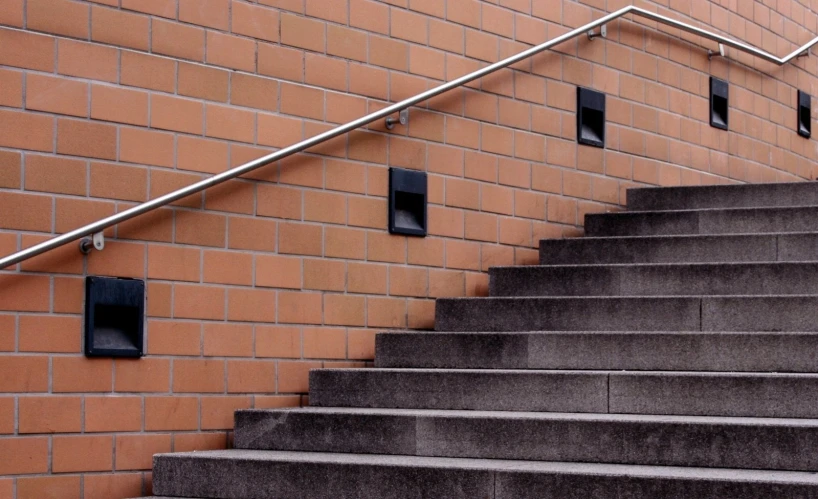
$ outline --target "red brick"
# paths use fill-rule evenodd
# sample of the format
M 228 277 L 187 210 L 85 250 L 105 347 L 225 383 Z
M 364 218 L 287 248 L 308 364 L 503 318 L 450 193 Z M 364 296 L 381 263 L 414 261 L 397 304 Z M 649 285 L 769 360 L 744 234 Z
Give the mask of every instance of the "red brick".
M 304 61 L 304 53 L 298 50 L 261 43 L 258 43 L 258 73 L 262 75 L 270 76 L 292 81 L 303 81 Z
M 116 9 L 104 8 L 92 6 L 91 35 L 92 40 L 117 46 L 128 47 L 140 50 L 147 50 L 149 46 L 149 17 L 121 11 Z
M 301 333 L 299 328 L 295 327 L 267 326 L 257 326 L 255 329 L 255 353 L 257 357 L 301 358 Z
M 278 322 L 283 323 L 306 324 L 320 324 L 322 321 L 322 301 L 320 293 L 297 292 L 282 292 L 278 292 Z
M 178 243 L 220 247 L 224 247 L 226 235 L 226 217 L 222 215 L 189 211 L 181 211 L 176 213 L 176 242 Z
M 34 110 L 84 117 L 88 116 L 88 83 L 63 78 L 34 74 L 28 74 L 26 80 L 26 108 Z
M 281 44 L 297 47 L 319 52 L 323 52 L 325 48 L 325 23 L 318 21 L 285 13 L 281 15 Z
M 145 397 L 145 431 L 192 430 L 198 430 L 199 404 L 197 397 L 186 397 L 176 395 L 165 397 Z
M 280 361 L 278 364 L 278 389 L 279 393 L 306 393 L 308 390 L 308 375 L 310 369 L 316 369 L 322 367 L 320 362 L 300 361 Z
M 255 270 L 255 282 L 257 286 L 301 289 L 301 259 L 297 258 L 272 255 L 256 255 Z
M 23 72 L 2 69 L 0 72 L 0 105 L 4 106 L 21 108 L 23 101 Z
M 174 92 L 176 87 L 176 62 L 171 59 L 126 51 L 122 51 L 121 56 L 121 84 L 168 92 Z
M 21 477 L 17 482 L 17 497 L 24 498 L 51 498 L 80 499 L 80 476 L 41 476 L 39 477 Z
M 112 160 L 116 160 L 117 148 L 117 128 L 111 125 L 65 119 L 57 119 L 57 153 L 64 154 Z
M 8 438 L 0 439 L 0 473 L 5 475 L 16 474 L 47 473 L 49 466 L 49 439 L 41 437 L 27 437 L 23 438 Z M 35 492 L 35 495 L 28 497 L 38 497 L 39 492 Z M 18 484 L 18 492 L 24 492 L 24 490 L 19 490 Z
M 317 256 L 321 256 L 322 252 L 322 227 L 315 225 L 298 224 L 290 223 L 281 223 L 279 226 L 279 252 L 283 254 L 295 254 Z
M 77 38 L 87 38 L 89 23 L 89 6 L 66 0 L 31 0 L 27 2 L 26 15 L 27 28 L 33 30 L 40 31 Z
M 48 192 L 79 195 L 84 196 L 86 192 L 87 180 L 87 161 L 77 160 L 52 156 L 27 155 L 26 162 L 25 182 L 27 190 Z
M 151 45 L 154 52 L 165 55 L 198 61 L 202 61 L 204 57 L 205 31 L 200 28 L 157 19 L 152 20 L 152 41 Z
M 179 20 L 184 22 L 216 29 L 221 30 L 227 30 L 229 26 L 230 6 L 229 0 L 179 0 Z
M 196 322 L 175 322 L 150 320 L 148 324 L 148 353 L 160 355 L 201 355 L 201 325 Z
M 256 46 L 255 42 L 247 39 L 231 35 L 208 31 L 207 34 L 207 44 L 206 63 L 249 72 L 254 72 L 256 68 Z
M 316 359 L 346 359 L 346 331 L 342 328 L 304 328 L 303 333 L 303 339 L 304 357 Z
M 119 148 L 120 160 L 134 163 L 168 167 L 173 167 L 175 155 L 174 135 L 154 131 L 122 127 L 119 132 Z
M 40 396 L 36 397 L 20 397 L 18 401 L 19 411 L 19 433 L 58 433 L 79 432 L 82 426 L 81 415 L 82 410 L 80 397 L 69 397 Z
M 81 348 L 82 325 L 80 318 L 68 316 L 39 316 L 21 315 L 19 319 L 19 351 L 25 352 L 79 353 Z
M 111 471 L 113 467 L 113 436 L 55 436 L 52 445 L 52 469 L 53 473 L 88 471 Z M 82 459 L 77 459 L 77 456 L 82 456 Z
M 225 363 L 223 360 L 197 359 L 175 359 L 173 369 L 173 391 L 179 393 L 219 393 L 224 391 L 224 375 Z
M 217 320 L 224 319 L 225 315 L 225 293 L 224 289 L 216 287 L 192 285 L 180 285 L 174 285 L 174 316 L 181 318 L 208 319 Z
M 204 270 L 203 281 L 224 284 L 248 285 L 252 284 L 253 277 L 252 260 L 252 255 L 242 252 L 209 251 L 205 251 L 204 256 Z
M 142 427 L 143 414 L 142 405 L 142 398 L 137 396 L 115 396 L 108 394 L 103 396 L 85 396 L 84 425 L 84 431 L 89 432 L 140 431 Z
M 0 65 L 18 67 L 48 72 L 53 72 L 55 59 L 55 44 L 53 38 L 12 30 L 1 30 L 0 35 Z
M 50 293 L 48 278 L 44 276 L 38 276 L 8 274 L 0 276 L 0 310 L 23 311 L 47 311 Z
M 232 73 L 230 91 L 231 104 L 236 105 L 273 111 L 277 110 L 279 84 L 274 80 L 241 73 Z
M 227 438 L 227 433 L 223 432 L 217 432 L 213 433 L 179 433 L 174 435 L 174 452 L 186 452 L 208 450 L 219 450 L 226 449 L 228 445 Z
M 171 436 L 168 434 L 141 434 L 137 435 L 117 435 L 115 446 L 115 470 L 148 470 L 152 468 L 153 455 L 159 453 L 168 453 L 171 449 Z
M 277 42 L 278 38 L 279 16 L 278 11 L 255 6 L 244 2 L 233 0 L 231 4 L 232 22 L 231 27 L 233 32 L 239 34 L 254 38 Z
M 117 359 L 115 363 L 115 391 L 120 392 L 168 392 L 170 385 L 170 359 L 148 358 L 135 360 L 127 359 Z
M 275 322 L 276 314 L 276 291 L 257 289 L 229 288 L 228 293 L 228 319 L 232 321 L 269 322 Z
M 116 474 L 88 474 L 83 477 L 84 492 L 86 497 L 138 497 L 142 492 L 142 475 L 139 473 L 118 473 Z
M 58 73 L 85 78 L 110 82 L 117 82 L 119 70 L 118 51 L 110 47 L 106 47 L 93 44 L 60 39 L 58 43 L 59 56 L 57 66 Z
M 234 415 L 236 410 L 251 408 L 251 401 L 250 397 L 242 396 L 232 396 L 230 397 L 202 397 L 201 402 L 201 428 L 204 430 L 227 429 L 233 429 Z
M 367 326 L 372 327 L 378 327 L 397 328 L 406 327 L 407 321 L 407 309 L 406 300 L 401 298 L 383 298 L 369 297 L 367 300 Z
M 0 146 L 49 152 L 53 152 L 54 144 L 54 118 L 37 114 L 4 110 L 0 109 Z
M 227 365 L 228 373 L 227 377 L 228 381 L 227 389 L 228 393 L 276 393 L 276 367 L 275 363 L 265 360 L 228 360 Z

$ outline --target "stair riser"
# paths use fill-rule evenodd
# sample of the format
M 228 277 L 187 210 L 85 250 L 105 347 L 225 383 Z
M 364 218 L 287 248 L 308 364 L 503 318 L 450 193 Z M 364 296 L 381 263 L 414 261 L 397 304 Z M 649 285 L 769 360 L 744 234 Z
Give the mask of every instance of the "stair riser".
M 312 370 L 310 374 L 310 405 L 322 407 L 408 408 L 483 410 L 516 411 L 606 413 L 608 406 L 608 381 L 606 373 L 508 373 L 431 372 L 420 376 L 407 372 L 385 372 L 333 370 Z
M 818 294 L 818 264 L 802 263 L 786 264 L 637 266 L 551 267 L 511 267 L 493 268 L 490 272 L 490 296 L 663 296 L 682 295 L 687 296 L 710 295 L 797 295 Z
M 757 207 L 818 205 L 818 184 L 811 182 L 788 184 L 762 184 L 735 186 L 710 186 L 694 187 L 630 189 L 627 197 L 628 209 L 641 211 L 719 208 L 744 208 Z
M 283 412 L 238 412 L 236 420 L 236 448 L 248 449 L 469 458 L 707 467 L 796 471 L 818 470 L 818 427 L 678 423 L 601 421 L 597 420 L 497 418 L 468 417 L 396 416 Z
M 639 476 L 526 471 L 510 472 L 486 469 L 424 468 L 401 466 L 322 463 L 296 463 L 292 464 L 248 460 L 235 462 L 225 459 L 206 461 L 185 456 L 159 456 L 154 460 L 153 487 L 155 494 L 189 497 L 239 499 L 340 499 L 365 497 L 369 499 L 439 498 L 456 499 L 539 499 L 548 498 L 571 499 L 608 499 L 612 497 L 634 499 L 689 499 L 693 497 L 717 497 L 721 499 L 768 499 L 772 497 L 786 497 L 790 499 L 818 499 L 818 485 L 788 484 L 743 479 L 700 479 Z
M 743 297 L 599 298 L 501 298 L 479 299 L 439 299 L 436 304 L 435 329 L 441 331 L 694 331 L 818 331 L 818 297 L 792 297 L 766 296 L 762 297 Z
M 686 211 L 678 212 L 651 212 L 603 214 L 587 214 L 585 220 L 585 234 L 594 237 L 699 234 L 705 235 L 775 233 L 794 232 L 809 232 L 818 230 L 818 206 L 807 208 L 793 208 L 741 210 Z
M 518 369 L 662 370 L 673 371 L 818 372 L 818 334 L 742 333 L 630 333 L 580 332 L 576 333 L 486 333 L 480 334 L 458 333 L 388 333 L 376 335 L 375 366 L 382 368 Z
M 352 371 L 316 370 L 310 373 L 310 405 L 318 407 L 330 407 L 555 412 L 744 417 L 818 418 L 818 377 L 791 375 L 772 376 L 732 374 L 651 373 L 591 372 L 582 373 L 485 371 L 481 372 L 464 372 L 450 371 L 443 373 L 393 370 L 389 371 L 365 370 Z

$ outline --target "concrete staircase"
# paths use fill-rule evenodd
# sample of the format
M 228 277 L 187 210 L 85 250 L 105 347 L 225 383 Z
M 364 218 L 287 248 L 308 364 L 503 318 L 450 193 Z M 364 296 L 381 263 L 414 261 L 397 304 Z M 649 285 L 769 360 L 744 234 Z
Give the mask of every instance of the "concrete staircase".
M 586 216 L 586 238 L 541 242 L 541 266 L 491 269 L 490 298 L 438 299 L 435 332 L 383 333 L 377 337 L 375 369 L 313 370 L 310 380 L 310 409 L 241 411 L 236 414 L 235 450 L 159 455 L 154 458 L 154 493 L 172 497 L 229 498 L 653 498 L 818 498 L 818 183 L 630 190 L 628 212 Z

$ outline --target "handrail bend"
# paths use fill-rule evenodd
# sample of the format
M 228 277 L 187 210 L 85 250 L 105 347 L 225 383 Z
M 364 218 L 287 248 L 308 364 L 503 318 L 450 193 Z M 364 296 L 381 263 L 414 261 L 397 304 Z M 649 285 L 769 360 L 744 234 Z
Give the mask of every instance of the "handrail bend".
M 391 105 L 387 107 L 262 157 L 110 216 L 12 254 L 0 259 L 0 270 L 86 236 L 98 233 L 107 228 L 234 178 L 366 125 L 499 70 L 574 38 L 625 15 L 632 14 L 665 24 L 742 51 L 778 65 L 783 65 L 807 51 L 818 42 L 818 37 L 782 58 L 749 45 L 656 13 L 631 5 L 609 14 L 541 44 L 483 68 Z

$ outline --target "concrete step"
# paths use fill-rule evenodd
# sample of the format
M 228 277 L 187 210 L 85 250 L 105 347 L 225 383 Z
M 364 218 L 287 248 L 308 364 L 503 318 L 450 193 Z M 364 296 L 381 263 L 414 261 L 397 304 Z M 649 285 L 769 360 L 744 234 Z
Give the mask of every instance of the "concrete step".
M 593 414 L 375 409 L 313 408 L 309 409 L 237 411 L 235 427 L 235 447 L 241 449 L 467 458 L 710 467 L 796 471 L 818 471 L 818 420 L 651 416 L 645 415 Z
M 818 253 L 818 233 L 790 233 L 786 234 L 764 234 L 709 236 L 662 236 L 582 238 L 545 240 L 540 241 L 540 263 L 546 265 L 565 265 L 624 263 L 723 263 L 787 261 L 813 261 Z
M 785 296 L 766 296 L 582 297 L 521 297 L 453 298 L 437 299 L 435 310 L 435 328 L 439 331 L 485 331 L 490 332 L 513 331 L 658 331 L 818 331 L 818 295 Z
M 603 371 L 416 369 L 318 369 L 310 372 L 310 405 L 317 407 L 332 407 L 454 410 L 642 414 L 653 415 L 789 418 L 818 418 L 818 374 L 726 373 L 647 371 Z
M 677 332 L 580 332 L 521 332 L 487 333 L 451 332 L 398 332 L 378 334 L 376 338 L 375 366 L 381 368 L 505 369 L 627 370 L 773 372 L 818 372 L 818 333 Z
M 587 214 L 585 218 L 585 234 L 592 237 L 607 236 L 668 235 L 692 234 L 707 235 L 807 232 L 818 231 L 818 206 L 804 206 L 800 207 L 776 208 L 714 209 L 676 211 L 658 211 Z
M 773 207 L 818 205 L 818 182 L 797 182 L 791 183 L 697 186 L 629 189 L 627 197 L 628 209 L 642 211 L 714 208 L 763 207 Z
M 714 264 L 639 264 L 583 265 L 494 267 L 490 269 L 490 281 L 489 294 L 496 297 L 509 296 L 629 296 L 768 295 L 801 295 L 818 294 L 818 262 L 772 262 L 768 263 Z
M 365 497 L 371 499 L 434 498 L 461 499 L 541 499 L 546 497 L 564 499 L 689 499 L 693 497 L 728 499 L 769 499 L 775 497 L 794 499 L 818 499 L 818 477 L 815 473 L 798 472 L 552 462 L 321 453 L 245 450 L 229 450 L 156 455 L 154 459 L 153 486 L 155 493 L 175 497 L 268 499 L 348 499 Z

